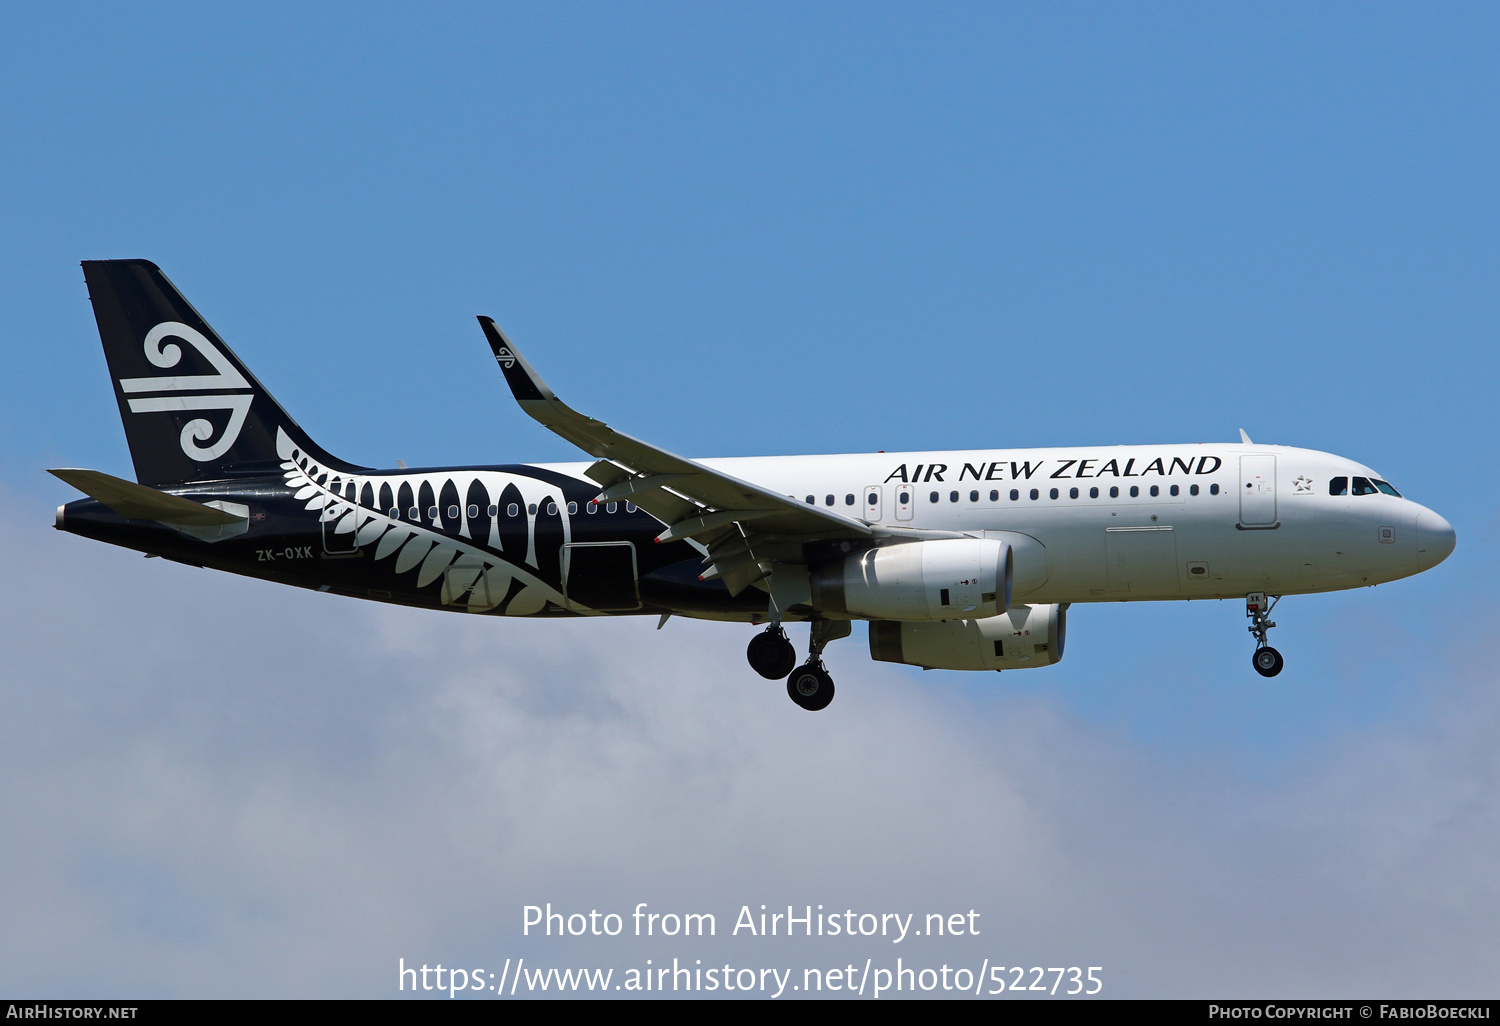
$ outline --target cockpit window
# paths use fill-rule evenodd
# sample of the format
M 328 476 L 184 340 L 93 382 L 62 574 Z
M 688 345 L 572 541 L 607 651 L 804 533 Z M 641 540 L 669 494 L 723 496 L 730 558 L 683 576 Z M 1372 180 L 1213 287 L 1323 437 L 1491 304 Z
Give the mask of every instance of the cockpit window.
M 1342 496 L 1347 494 L 1348 484 L 1348 478 L 1345 476 L 1331 478 L 1329 489 L 1329 494 L 1333 496 Z
M 1400 493 L 1392 486 L 1387 482 L 1374 478 L 1373 482 L 1380 492 L 1395 497 L 1401 497 Z
M 1362 477 L 1353 477 L 1353 490 L 1352 494 L 1357 496 L 1362 495 L 1377 494 L 1377 490 L 1373 484 L 1367 479 Z

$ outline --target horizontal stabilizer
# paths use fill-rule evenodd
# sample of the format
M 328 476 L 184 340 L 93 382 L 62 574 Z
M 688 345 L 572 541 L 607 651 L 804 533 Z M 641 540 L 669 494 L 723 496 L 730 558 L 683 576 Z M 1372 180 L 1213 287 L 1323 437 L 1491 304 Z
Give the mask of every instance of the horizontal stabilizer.
M 55 476 L 128 519 L 153 521 L 175 525 L 198 527 L 212 527 L 243 523 L 246 518 L 187 499 L 93 470 L 65 468 L 48 470 Z

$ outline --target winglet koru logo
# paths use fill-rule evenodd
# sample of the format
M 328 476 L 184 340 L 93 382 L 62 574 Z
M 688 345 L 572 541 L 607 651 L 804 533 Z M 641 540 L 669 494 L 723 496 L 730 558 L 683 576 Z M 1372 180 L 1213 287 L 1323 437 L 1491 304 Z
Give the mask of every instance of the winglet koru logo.
M 512 369 L 516 362 L 516 356 L 510 351 L 508 347 L 502 346 L 496 352 L 497 363 L 506 370 Z
M 219 458 L 233 445 L 243 427 L 254 397 L 249 384 L 216 346 L 198 330 L 180 322 L 161 322 L 148 332 L 143 342 L 144 354 L 152 365 L 165 369 L 178 366 L 182 356 L 182 347 L 164 340 L 175 338 L 187 342 L 216 370 L 216 374 L 120 379 L 120 386 L 125 393 L 175 393 L 129 399 L 129 409 L 134 413 L 230 410 L 230 419 L 219 440 L 208 446 L 199 446 L 214 436 L 214 427 L 207 419 L 193 418 L 182 427 L 180 442 L 184 453 L 194 460 L 205 462 Z M 221 394 L 203 394 L 204 390 L 221 391 Z

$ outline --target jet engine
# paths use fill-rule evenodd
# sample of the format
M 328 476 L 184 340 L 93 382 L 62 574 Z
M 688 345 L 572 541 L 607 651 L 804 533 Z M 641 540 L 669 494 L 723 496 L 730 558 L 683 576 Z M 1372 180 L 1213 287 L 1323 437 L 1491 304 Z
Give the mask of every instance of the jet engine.
M 993 616 L 1009 608 L 1013 574 L 1010 544 L 990 539 L 962 538 L 903 543 L 852 554 L 839 561 L 817 567 L 810 576 L 812 605 L 820 611 L 874 619 L 929 621 L 960 617 L 981 618 Z
M 942 622 L 903 622 L 874 619 L 869 626 L 870 655 L 875 660 L 905 663 L 931 669 L 970 670 L 1003 670 L 1053 665 L 1062 659 L 1065 640 L 1066 604 L 1018 605 L 997 616 L 977 619 L 952 619 Z

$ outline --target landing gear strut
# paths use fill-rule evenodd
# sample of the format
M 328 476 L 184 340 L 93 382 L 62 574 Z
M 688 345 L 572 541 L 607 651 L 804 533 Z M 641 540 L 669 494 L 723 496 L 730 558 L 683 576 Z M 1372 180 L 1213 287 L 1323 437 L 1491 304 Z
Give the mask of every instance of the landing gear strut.
M 1255 670 L 1264 677 L 1273 677 L 1280 673 L 1284 665 L 1283 656 L 1274 648 L 1269 646 L 1267 639 L 1268 631 L 1277 625 L 1269 619 L 1270 612 L 1279 601 L 1281 596 L 1272 596 L 1268 604 L 1265 593 L 1250 593 L 1246 599 L 1246 615 L 1253 620 L 1248 629 L 1257 638 L 1257 647 L 1252 656 L 1252 664 Z
M 824 667 L 821 656 L 823 650 L 829 642 L 849 635 L 853 631 L 850 621 L 817 619 L 812 624 L 808 663 L 792 671 L 787 683 L 788 696 L 800 707 L 810 711 L 817 711 L 825 708 L 833 699 L 835 692 L 834 682 Z
M 765 631 L 752 638 L 747 649 L 747 659 L 754 670 L 766 679 L 779 679 L 785 677 L 796 664 L 796 656 L 794 648 L 779 624 L 774 624 Z

